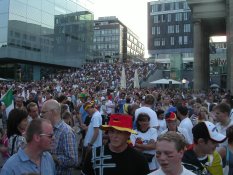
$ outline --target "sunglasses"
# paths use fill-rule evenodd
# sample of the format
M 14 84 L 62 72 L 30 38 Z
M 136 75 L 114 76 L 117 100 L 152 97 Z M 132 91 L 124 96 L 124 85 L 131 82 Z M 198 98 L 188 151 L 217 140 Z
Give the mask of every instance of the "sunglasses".
M 39 135 L 42 136 L 46 136 L 50 138 L 51 140 L 53 138 L 54 134 L 47 134 L 43 133 Z

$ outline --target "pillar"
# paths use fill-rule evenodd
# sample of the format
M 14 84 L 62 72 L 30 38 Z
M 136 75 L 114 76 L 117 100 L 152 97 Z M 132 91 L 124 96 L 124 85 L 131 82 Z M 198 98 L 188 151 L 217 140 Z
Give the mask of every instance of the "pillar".
M 226 21 L 227 45 L 227 90 L 230 90 L 232 95 L 233 95 L 233 79 L 232 81 L 233 75 L 233 41 L 233 1 L 231 0 L 227 0 L 226 3 Z
M 203 50 L 203 40 L 202 35 L 203 37 L 202 30 L 202 21 L 200 20 L 195 20 L 193 26 L 194 32 L 193 30 L 194 48 L 194 89 L 195 91 L 202 90 L 204 87 L 204 81 L 203 77 L 204 73 Z

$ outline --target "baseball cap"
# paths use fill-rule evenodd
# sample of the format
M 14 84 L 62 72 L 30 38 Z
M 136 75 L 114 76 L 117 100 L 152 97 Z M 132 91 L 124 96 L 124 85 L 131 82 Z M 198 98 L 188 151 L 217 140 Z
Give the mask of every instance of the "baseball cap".
M 165 119 L 167 121 L 175 121 L 177 118 L 175 113 L 173 112 L 168 112 L 167 114 L 166 112 Z
M 85 111 L 88 109 L 92 107 L 94 107 L 94 103 L 90 101 L 91 102 L 86 102 L 83 107 Z
M 194 126 L 192 130 L 193 136 L 195 140 L 199 139 L 200 138 L 207 139 L 205 138 L 213 140 L 215 142 L 220 143 L 224 142 L 227 138 L 226 136 L 218 132 L 218 131 L 215 125 L 212 123 L 208 121 L 203 121 L 205 122 L 201 122 Z
M 84 93 L 80 93 L 82 94 L 79 94 L 79 98 L 84 98 L 88 97 L 88 95 Z
M 172 106 L 168 108 L 166 112 L 167 113 L 172 112 L 176 113 L 177 112 L 177 108 L 173 106 Z
M 132 116 L 124 114 L 112 114 L 111 116 L 110 114 L 110 119 L 108 125 L 102 125 L 100 128 L 103 130 L 107 130 L 111 128 L 113 128 L 120 131 L 126 131 L 130 133 L 137 134 L 135 133 L 137 132 L 132 129 L 133 125 Z

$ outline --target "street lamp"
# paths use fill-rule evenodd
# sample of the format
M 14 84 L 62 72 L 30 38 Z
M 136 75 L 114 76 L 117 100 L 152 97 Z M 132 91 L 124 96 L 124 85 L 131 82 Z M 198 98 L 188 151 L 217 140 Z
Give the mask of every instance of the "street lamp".
M 183 78 L 182 81 L 182 87 L 184 88 L 187 81 L 187 80 Z

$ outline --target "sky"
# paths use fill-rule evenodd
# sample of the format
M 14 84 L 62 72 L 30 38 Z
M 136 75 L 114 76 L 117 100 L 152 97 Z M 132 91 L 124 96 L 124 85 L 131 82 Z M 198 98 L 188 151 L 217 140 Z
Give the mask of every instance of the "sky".
M 145 50 L 145 57 L 148 57 L 147 52 L 147 2 L 153 1 L 151 0 L 96 0 L 94 6 L 94 18 L 97 19 L 99 18 L 97 17 L 115 16 L 124 24 L 128 27 L 139 37 L 140 41 L 144 44 Z M 214 37 L 213 40 L 217 42 L 218 41 L 226 41 L 226 37 Z
M 150 0 L 97 0 L 95 1 L 94 10 L 94 18 L 98 20 L 98 17 L 112 16 L 116 16 L 120 21 L 128 27 L 138 36 L 140 40 L 144 45 L 144 46 L 146 50 L 147 44 L 147 2 Z

